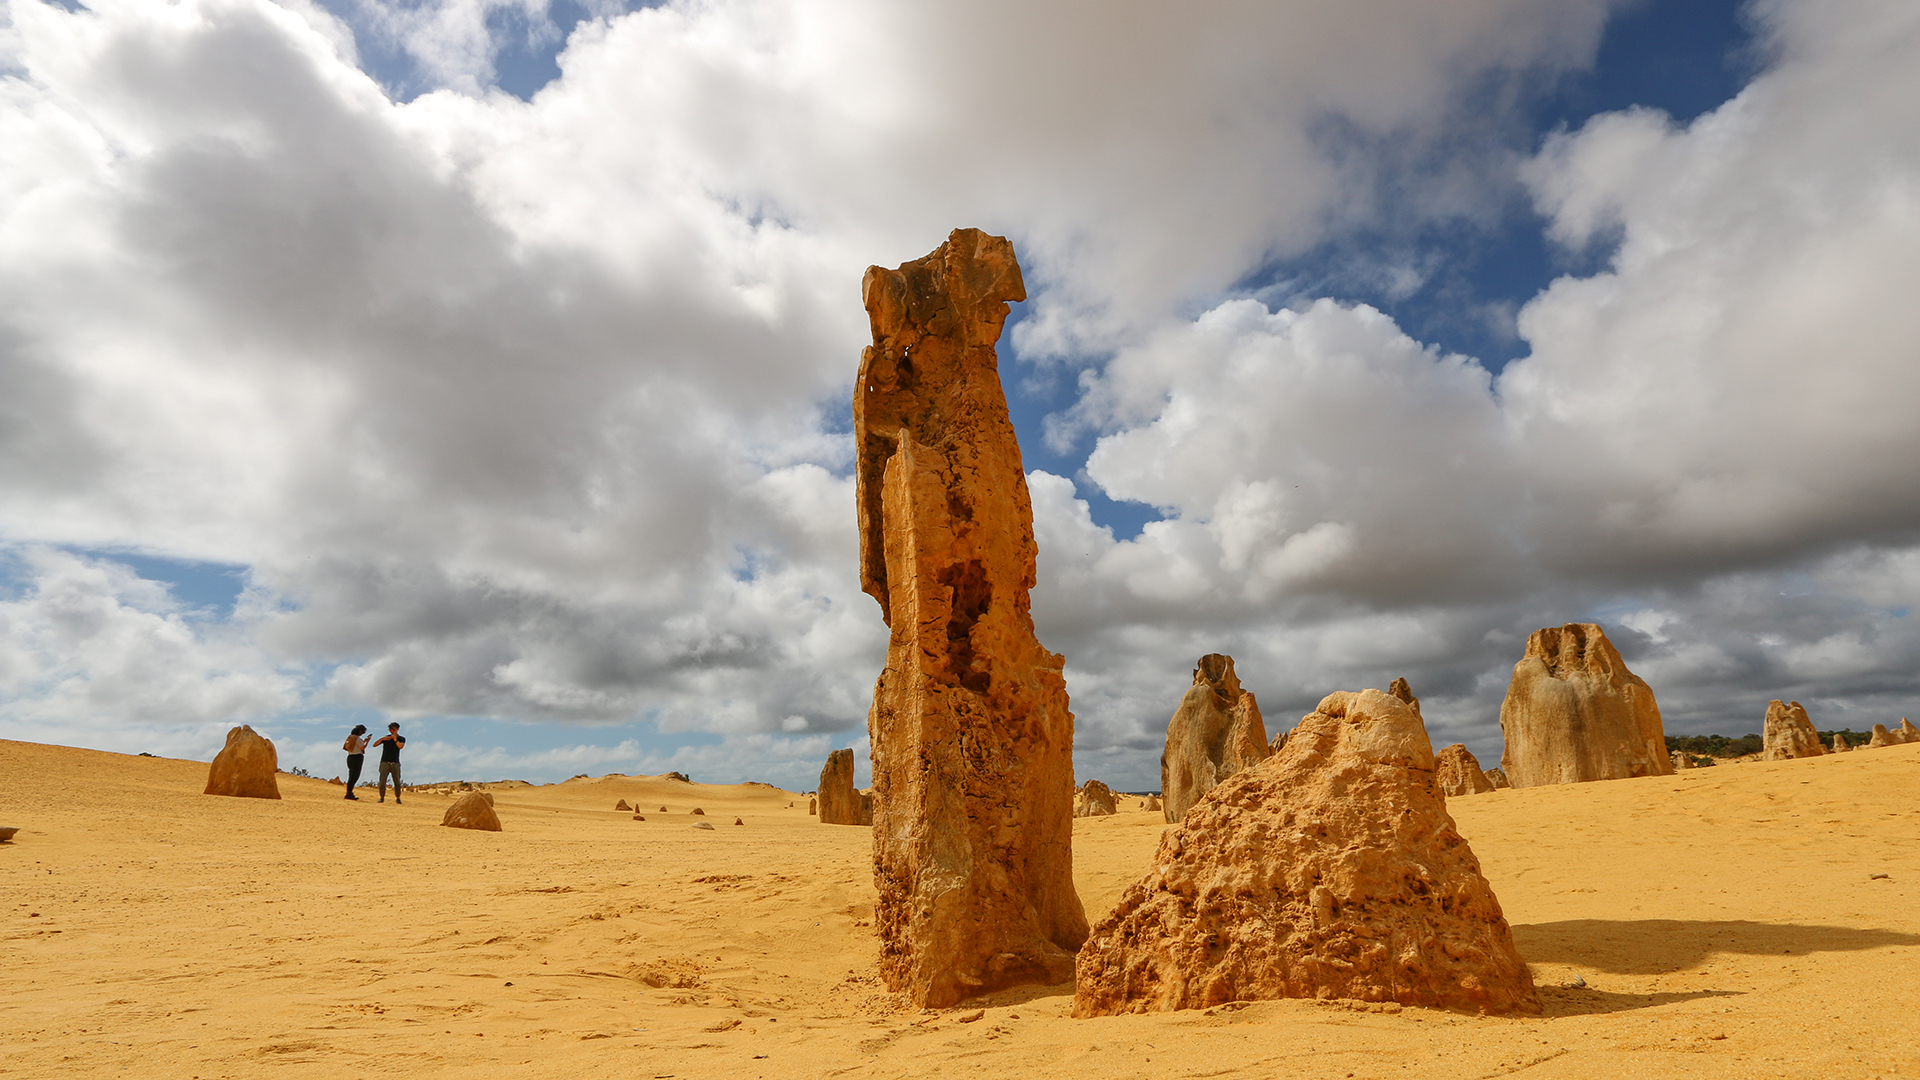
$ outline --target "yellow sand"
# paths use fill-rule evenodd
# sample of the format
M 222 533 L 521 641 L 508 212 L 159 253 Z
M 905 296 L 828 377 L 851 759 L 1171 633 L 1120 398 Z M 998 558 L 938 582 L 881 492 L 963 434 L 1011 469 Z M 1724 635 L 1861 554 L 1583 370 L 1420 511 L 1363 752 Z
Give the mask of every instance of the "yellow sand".
M 0 1076 L 301 1077 L 1102 1077 L 1860 1077 L 1920 1075 L 1920 746 L 1456 799 L 1452 810 L 1482 860 L 1542 990 L 1547 1016 L 1515 1020 L 1296 1000 L 1145 1017 L 1069 1020 L 1070 987 L 1028 988 L 930 1016 L 900 1009 L 875 981 L 868 829 L 815 824 L 802 796 L 754 785 L 720 787 L 626 777 L 494 789 L 502 834 L 438 828 L 451 796 L 419 792 L 403 806 L 345 802 L 330 783 L 282 777 L 283 802 L 201 796 L 205 764 L 0 741 L 0 822 L 23 830 L 0 854 Z M 1140 874 L 1163 827 L 1156 812 L 1076 821 L 1076 881 L 1095 918 Z M 611 809 L 622 798 L 641 807 L 645 823 Z

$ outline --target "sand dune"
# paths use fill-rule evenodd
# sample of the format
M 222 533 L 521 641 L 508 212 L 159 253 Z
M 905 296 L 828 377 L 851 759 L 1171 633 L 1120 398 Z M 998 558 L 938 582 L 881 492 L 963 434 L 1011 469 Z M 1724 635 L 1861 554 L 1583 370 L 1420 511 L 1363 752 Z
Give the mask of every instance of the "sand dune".
M 402 806 L 344 802 L 333 784 L 281 776 L 282 802 L 201 796 L 206 764 L 0 741 L 0 825 L 22 828 L 0 851 L 0 1076 L 258 1077 L 263 1076 L 767 1077 L 1018 1076 L 1057 1071 L 1105 1077 L 1887 1077 L 1920 1075 L 1920 804 L 1920 746 L 1555 788 L 1511 790 L 1452 800 L 1452 810 L 1485 866 L 1548 1006 L 1542 1019 L 1500 1019 L 1342 1003 L 1278 1002 L 1158 1016 L 1069 1020 L 1070 987 L 1020 989 L 931 1015 L 902 1011 L 874 980 L 869 830 L 815 823 L 802 796 L 759 785 L 710 786 L 650 777 L 612 777 L 544 786 L 492 785 L 504 833 L 438 828 L 451 796 L 418 791 Z M 1076 880 L 1091 916 L 1102 916 L 1149 858 L 1164 823 L 1129 799 L 1121 815 L 1075 821 Z M 647 822 L 611 809 L 620 798 L 639 806 Z

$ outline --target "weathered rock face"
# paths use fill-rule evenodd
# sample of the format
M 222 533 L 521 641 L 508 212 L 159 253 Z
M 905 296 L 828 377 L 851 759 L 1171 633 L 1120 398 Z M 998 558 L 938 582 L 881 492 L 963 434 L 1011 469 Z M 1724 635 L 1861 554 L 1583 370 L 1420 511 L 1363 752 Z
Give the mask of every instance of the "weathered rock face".
M 1817 733 L 1804 708 L 1797 702 L 1784 703 L 1776 699 L 1769 702 L 1764 720 L 1762 761 L 1771 761 L 1820 756 L 1824 753 Z
M 856 790 L 853 779 L 855 762 L 853 750 L 849 748 L 831 751 L 820 777 L 817 798 L 819 819 L 822 823 L 846 825 L 871 825 L 873 821 L 871 798 Z
M 1036 556 L 1030 497 L 993 350 L 1011 302 L 1026 298 L 1020 270 L 1008 241 L 970 229 L 954 231 L 939 249 L 894 271 L 870 266 L 862 286 L 874 343 L 863 351 L 853 405 L 862 587 L 879 602 L 891 632 L 887 665 L 877 682 L 869 720 L 875 789 L 876 925 L 882 940 L 881 971 L 889 987 L 924 1008 L 1023 982 L 1063 982 L 1088 925 L 1071 877 L 1073 725 L 1059 656 L 1040 646 L 1029 611 Z
M 818 808 L 817 798 L 809 798 L 809 816 L 817 816 Z
M 1658 706 L 1647 683 L 1631 673 L 1597 624 L 1570 624 L 1538 630 L 1530 636 L 1523 658 L 1517 663 L 1500 715 L 1506 743 L 1501 765 L 1512 785 L 1519 788 L 1650 775 L 1668 775 L 1672 772 Z
M 1836 732 L 1833 737 L 1831 753 L 1849 752 L 1853 749 L 1852 745 L 1848 742 L 1843 734 Z
M 1161 801 L 1158 797 L 1149 795 L 1144 800 L 1143 810 L 1148 811 L 1163 811 L 1163 806 Z
M 615 808 L 616 811 L 632 811 L 633 809 L 624 799 L 617 801 Z
M 1674 771 L 1690 769 L 1695 767 L 1691 755 L 1676 751 L 1671 754 L 1670 758 Z
M 1419 699 L 1412 694 L 1408 681 L 1403 677 L 1397 677 L 1390 683 L 1389 694 L 1408 704 L 1416 715 L 1420 715 Z
M 242 725 L 229 730 L 224 747 L 211 763 L 204 794 L 267 799 L 281 799 L 277 784 L 277 753 L 271 741 L 253 731 L 250 726 Z
M 1113 913 L 1098 924 L 1078 956 L 1075 1017 L 1213 1006 L 1226 1001 L 1290 997 L 1346 998 L 1504 1013 L 1540 1010 L 1530 975 L 1513 946 L 1511 931 L 1470 847 L 1457 831 L 1436 784 L 1435 762 L 1424 726 L 1408 704 L 1379 690 L 1331 694 L 1297 728 L 1282 753 L 1226 779 L 1164 835 L 1147 877 L 1129 888 Z
M 1910 720 L 1903 718 L 1897 733 L 1902 741 L 1907 743 L 1920 742 L 1920 730 Z
M 1110 788 L 1099 780 L 1089 780 L 1077 793 L 1075 802 L 1074 817 L 1108 816 L 1116 813 L 1116 800 Z
M 1502 768 L 1496 767 L 1484 770 L 1484 774 L 1495 790 L 1510 789 L 1512 785 Z
M 1496 789 L 1478 765 L 1477 758 L 1462 744 L 1455 743 L 1444 748 L 1436 754 L 1436 778 L 1443 795 L 1454 797 L 1490 792 Z M 1409 703 L 1417 715 L 1417 709 Z
M 501 823 L 494 808 L 492 796 L 486 792 L 474 791 L 464 795 L 450 806 L 443 817 L 442 826 L 485 831 L 501 831 Z
M 1169 723 L 1166 746 L 1161 763 L 1165 820 L 1180 823 L 1188 809 L 1218 783 L 1237 772 L 1273 755 L 1254 695 L 1241 688 L 1230 655 L 1209 654 L 1200 658 L 1190 687 Z
M 1875 724 L 1872 728 L 1871 738 L 1867 744 L 1867 748 L 1878 748 L 1900 744 L 1903 740 L 1893 733 L 1884 724 Z

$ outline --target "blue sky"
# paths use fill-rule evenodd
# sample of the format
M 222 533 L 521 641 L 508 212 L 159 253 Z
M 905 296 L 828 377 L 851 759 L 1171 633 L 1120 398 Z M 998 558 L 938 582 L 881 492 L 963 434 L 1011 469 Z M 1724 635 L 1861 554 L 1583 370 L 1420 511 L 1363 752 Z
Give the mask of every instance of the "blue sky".
M 1497 758 L 1505 676 L 1532 628 L 1597 618 L 1660 696 L 1670 733 L 1754 731 L 1769 697 L 1802 699 L 1821 727 L 1866 727 L 1920 708 L 1920 636 L 1907 624 L 1920 576 L 1920 494 L 1900 467 L 1917 436 L 1899 403 L 1914 366 L 1903 190 L 1920 174 L 1907 89 L 1917 18 L 1890 0 L 1833 21 L 1812 4 L 1373 0 L 1340 8 L 1105 8 L 1095 34 L 1075 3 L 1021 6 L 722 0 L 706 5 L 213 0 L 95 10 L 15 0 L 0 73 L 17 81 L 0 132 L 19 151 L 0 168 L 0 490 L 0 736 L 205 756 L 237 721 L 274 732 L 287 761 L 331 776 L 342 728 L 397 717 L 415 734 L 415 777 L 664 771 L 807 786 L 828 748 L 856 745 L 885 633 L 854 577 L 846 394 L 863 333 L 859 268 L 918 257 L 959 224 L 1010 235 L 1031 285 L 1002 342 L 1003 374 L 1035 493 L 1041 639 L 1067 656 L 1082 775 L 1152 787 L 1162 729 L 1200 652 L 1229 651 L 1278 728 L 1330 690 L 1411 678 L 1436 737 Z

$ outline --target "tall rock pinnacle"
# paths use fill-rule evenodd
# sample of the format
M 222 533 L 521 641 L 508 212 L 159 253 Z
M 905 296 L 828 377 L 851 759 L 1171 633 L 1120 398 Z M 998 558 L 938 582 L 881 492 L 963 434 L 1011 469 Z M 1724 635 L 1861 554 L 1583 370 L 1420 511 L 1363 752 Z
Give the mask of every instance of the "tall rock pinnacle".
M 874 340 L 863 352 L 853 404 L 862 588 L 879 602 L 891 632 L 887 665 L 877 682 L 869 719 L 875 792 L 873 825 L 882 975 L 921 1006 L 938 1006 L 1013 984 L 1067 980 L 1089 925 L 1071 880 L 1073 726 L 1059 657 L 1037 643 L 1030 611 L 1036 554 L 1030 497 L 993 350 L 1012 302 L 1026 299 L 1022 275 L 1008 240 L 964 228 L 929 255 L 892 270 L 870 266 L 862 286 Z

